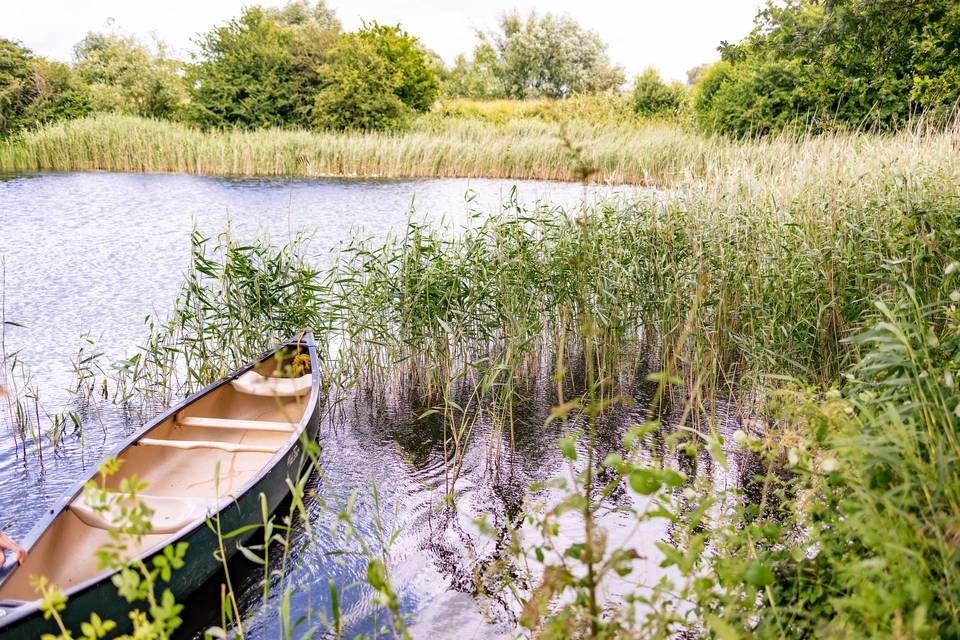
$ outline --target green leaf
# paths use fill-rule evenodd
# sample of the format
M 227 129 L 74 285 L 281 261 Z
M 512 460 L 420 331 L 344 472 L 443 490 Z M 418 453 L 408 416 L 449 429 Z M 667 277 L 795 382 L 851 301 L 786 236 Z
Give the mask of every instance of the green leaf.
M 656 492 L 661 486 L 661 481 L 657 473 L 647 469 L 635 469 L 629 473 L 629 483 L 631 488 L 636 492 L 642 495 L 650 495 Z
M 728 623 L 722 619 L 712 614 L 706 614 L 705 618 L 711 630 L 722 640 L 738 640 L 743 636 Z
M 742 577 L 746 583 L 756 588 L 761 588 L 771 584 L 775 581 L 775 577 L 771 569 L 759 560 L 756 559 L 749 561 Z
M 368 561 L 366 575 L 368 583 L 377 591 L 381 592 L 385 591 L 387 584 L 386 568 L 382 562 L 376 559 Z

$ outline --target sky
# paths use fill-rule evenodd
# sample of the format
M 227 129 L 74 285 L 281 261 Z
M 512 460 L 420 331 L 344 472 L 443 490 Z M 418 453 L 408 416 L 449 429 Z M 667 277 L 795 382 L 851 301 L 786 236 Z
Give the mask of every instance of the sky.
M 376 20 L 383 24 L 400 24 L 450 64 L 458 53 L 470 54 L 474 46 L 476 30 L 493 30 L 500 14 L 515 9 L 525 14 L 531 10 L 567 15 L 598 34 L 609 46 L 610 59 L 625 68 L 629 78 L 649 66 L 655 66 L 667 79 L 686 80 L 687 69 L 718 59 L 716 48 L 721 40 L 736 41 L 746 35 L 763 0 L 488 0 L 457 2 L 449 0 L 327 0 L 348 31 L 360 27 L 362 20 Z M 256 4 L 271 6 L 285 4 L 281 0 L 35 0 L 0 0 L 0 36 L 18 41 L 39 54 L 69 63 L 73 45 L 89 31 L 115 28 L 148 40 L 154 36 L 165 42 L 177 57 L 187 58 L 193 49 L 192 39 L 198 34 L 239 14 L 245 6 Z

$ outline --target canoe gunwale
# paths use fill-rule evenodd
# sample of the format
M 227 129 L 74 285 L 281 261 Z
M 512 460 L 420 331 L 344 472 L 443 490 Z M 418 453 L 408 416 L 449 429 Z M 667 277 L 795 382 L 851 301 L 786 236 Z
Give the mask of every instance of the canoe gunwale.
M 175 531 L 168 540 L 141 551 L 137 557 L 145 559 L 161 552 L 168 545 L 187 537 L 210 520 L 220 515 L 261 482 L 263 478 L 287 456 L 303 435 L 319 400 L 320 378 L 316 345 L 311 332 L 304 332 L 279 344 L 226 376 L 193 393 L 143 425 L 140 429 L 107 453 L 104 457 L 118 456 L 138 442 L 148 432 L 197 400 L 215 391 L 270 358 L 280 349 L 291 346 L 306 347 L 311 361 L 311 389 L 303 414 L 287 439 L 255 475 L 237 489 L 214 503 L 206 515 Z M 82 492 L 86 484 L 98 474 L 98 463 L 89 474 L 74 483 L 60 503 L 50 508 L 44 518 L 35 525 L 24 539 L 23 546 L 29 552 L 51 525 Z M 39 606 L 40 598 L 24 602 L 0 616 L 0 635 L 7 626 L 35 613 Z M 67 598 L 108 581 L 118 572 L 107 569 L 65 590 Z M 0 567 L 0 587 L 17 568 L 15 559 L 9 558 Z M 7 608 L 13 601 L 0 601 L 0 609 Z

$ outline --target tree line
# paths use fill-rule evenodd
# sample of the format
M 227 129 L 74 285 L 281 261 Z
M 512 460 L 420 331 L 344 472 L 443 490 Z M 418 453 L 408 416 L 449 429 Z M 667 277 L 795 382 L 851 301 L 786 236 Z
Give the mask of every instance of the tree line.
M 836 127 L 893 128 L 921 114 L 951 117 L 960 98 L 960 4 L 953 0 L 785 0 L 770 1 L 757 17 L 754 30 L 739 43 L 721 43 L 719 62 L 690 70 L 687 83 L 666 83 L 652 67 L 636 77 L 628 90 L 623 68 L 612 63 L 601 38 L 565 16 L 505 14 L 494 31 L 480 33 L 471 56 L 458 55 L 451 68 L 403 28 L 371 22 L 347 33 L 325 1 L 296 0 L 281 8 L 248 7 L 238 16 L 198 36 L 189 62 L 173 59 L 160 41 L 150 46 L 122 33 L 91 33 L 75 46 L 73 65 L 50 61 L 11 40 L 0 39 L 0 136 L 44 123 L 101 111 L 185 121 L 206 127 L 291 127 L 338 130 L 386 130 L 403 128 L 419 113 L 429 111 L 438 98 L 509 99 L 563 99 L 582 94 L 606 94 L 627 102 L 639 116 L 679 118 L 709 131 L 739 135 L 761 135 L 789 128 L 820 131 Z

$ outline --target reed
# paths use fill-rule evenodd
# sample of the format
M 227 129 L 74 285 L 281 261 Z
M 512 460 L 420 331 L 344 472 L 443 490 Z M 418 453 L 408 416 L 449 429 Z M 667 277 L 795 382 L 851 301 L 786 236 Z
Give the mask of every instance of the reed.
M 688 178 L 713 179 L 745 173 L 783 172 L 805 164 L 821 165 L 827 172 L 833 164 L 872 166 L 879 159 L 896 165 L 904 155 L 913 162 L 920 143 L 932 145 L 931 152 L 941 154 L 951 143 L 951 133 L 924 133 L 922 127 L 896 135 L 880 136 L 852 133 L 798 139 L 786 137 L 737 142 L 702 135 L 672 123 L 590 123 L 575 119 L 523 118 L 497 124 L 474 118 L 442 118 L 432 114 L 404 133 L 322 133 L 292 130 L 236 131 L 202 131 L 183 124 L 116 115 L 101 115 L 53 124 L 0 144 L 0 171 L 77 171 L 178 172 L 213 175 L 419 177 L 482 177 L 524 179 L 579 180 L 578 170 L 560 133 L 576 140 L 599 181 L 664 186 L 680 185 Z

